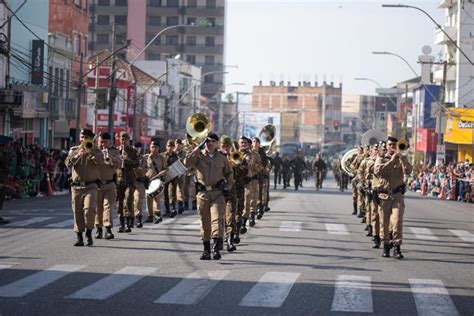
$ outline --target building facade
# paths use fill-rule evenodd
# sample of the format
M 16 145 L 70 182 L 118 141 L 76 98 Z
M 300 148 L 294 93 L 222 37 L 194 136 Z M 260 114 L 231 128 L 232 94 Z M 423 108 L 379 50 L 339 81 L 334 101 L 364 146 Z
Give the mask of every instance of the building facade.
M 135 0 L 131 1 L 123 0 L 91 0 L 90 49 L 93 52 L 106 48 L 110 49 L 112 45 L 112 24 L 115 24 L 116 35 L 115 40 L 117 47 L 122 46 L 127 39 L 131 41 L 126 53 L 127 60 L 132 60 L 156 34 L 162 31 L 167 27 L 178 25 L 197 25 L 200 27 L 179 27 L 170 29 L 157 38 L 144 54 L 137 58 L 144 60 L 165 60 L 179 54 L 183 60 L 191 64 L 202 68 L 202 74 L 212 73 L 203 77 L 202 94 L 209 97 L 215 96 L 224 84 L 224 40 L 225 0 Z

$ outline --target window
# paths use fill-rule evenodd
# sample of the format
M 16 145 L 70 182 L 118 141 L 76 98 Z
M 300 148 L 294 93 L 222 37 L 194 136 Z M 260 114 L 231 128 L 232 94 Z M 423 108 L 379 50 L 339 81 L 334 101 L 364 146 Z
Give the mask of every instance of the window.
M 216 8 L 216 0 L 206 0 L 206 8 Z
M 64 70 L 62 69 L 60 69 L 59 84 L 59 96 L 62 97 L 64 96 Z
M 206 18 L 207 24 L 207 26 L 212 27 L 216 26 L 216 19 L 214 18 Z
M 110 0 L 98 0 L 98 6 L 110 6 Z
M 58 96 L 59 84 L 59 68 L 55 68 L 54 79 L 54 85 L 53 94 L 56 96 Z
M 192 24 L 196 25 L 196 17 L 188 17 L 187 19 L 187 23 L 188 25 L 192 25 Z
M 194 65 L 196 62 L 196 56 L 194 55 L 187 55 L 186 57 L 186 61 L 189 63 Z
M 127 25 L 127 16 L 125 15 L 116 15 L 115 18 L 115 23 L 118 25 Z
M 110 17 L 107 15 L 98 15 L 97 22 L 98 25 L 109 25 L 110 23 Z
M 213 83 L 214 81 L 214 75 L 210 74 L 212 75 L 208 75 L 204 77 L 204 82 L 207 83 Z
M 166 37 L 166 44 L 169 45 L 178 45 L 179 43 L 179 39 L 178 35 L 170 35 Z
M 109 44 L 109 35 L 107 34 L 97 34 L 97 43 L 100 44 Z
M 210 55 L 206 56 L 205 57 L 205 65 L 214 65 L 215 61 L 215 60 L 214 56 Z
M 196 8 L 197 6 L 197 0 L 188 0 L 188 7 L 191 8 Z
M 205 46 L 209 47 L 214 46 L 215 46 L 215 38 L 213 37 L 206 37 L 205 40 Z
M 149 22 L 147 23 L 150 25 L 161 25 L 161 16 L 149 16 L 148 19 Z
M 160 54 L 158 53 L 148 53 L 147 55 L 147 59 L 150 60 L 160 60 Z
M 169 16 L 171 17 L 167 17 L 166 20 L 167 26 L 169 26 L 178 25 L 179 23 L 179 18 L 176 16 Z
M 65 97 L 68 98 L 69 98 L 70 88 L 70 70 L 66 70 L 66 79 L 65 86 L 66 84 Z
M 149 6 L 154 7 L 161 7 L 162 5 L 162 1 L 160 0 L 149 0 Z
M 49 92 L 52 93 L 53 87 L 53 69 L 50 65 L 49 67 L 48 78 L 48 82 Z
M 80 39 L 80 35 L 78 34 L 74 34 L 74 46 L 73 48 L 76 55 L 80 55 L 81 50 L 80 45 L 81 41 Z
M 187 36 L 186 40 L 186 44 L 189 46 L 196 46 L 196 36 Z
M 81 8 L 82 7 L 81 0 L 75 0 L 74 2 L 77 7 Z
M 179 7 L 179 0 L 168 0 L 167 3 L 167 7 Z
M 85 54 L 87 51 L 87 37 L 85 36 L 83 36 L 82 41 L 82 48 L 81 46 L 82 51 L 80 52 L 83 52 Z
M 161 36 L 158 36 L 153 43 L 155 45 L 160 45 L 162 41 L 161 40 Z M 157 35 L 155 34 L 148 33 L 147 43 L 148 43 Z
M 118 45 L 123 45 L 125 43 L 126 39 L 126 35 L 124 34 L 117 34 L 115 38 L 115 43 Z
M 127 0 L 115 0 L 115 6 L 127 6 Z

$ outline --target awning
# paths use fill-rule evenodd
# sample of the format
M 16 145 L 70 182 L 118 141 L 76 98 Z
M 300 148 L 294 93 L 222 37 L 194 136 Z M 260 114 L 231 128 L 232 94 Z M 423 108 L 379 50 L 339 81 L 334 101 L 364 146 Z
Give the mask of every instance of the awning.
M 457 144 L 474 144 L 474 108 L 449 108 L 446 113 L 447 117 L 446 130 L 445 129 L 444 141 L 447 142 Z

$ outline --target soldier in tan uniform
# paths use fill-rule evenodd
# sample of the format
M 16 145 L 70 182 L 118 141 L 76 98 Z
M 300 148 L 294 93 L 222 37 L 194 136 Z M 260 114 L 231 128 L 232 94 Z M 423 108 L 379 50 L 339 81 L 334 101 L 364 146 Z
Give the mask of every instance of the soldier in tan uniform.
M 97 211 L 95 219 L 96 233 L 95 237 L 100 240 L 103 236 L 103 226 L 106 230 L 105 239 L 113 239 L 114 237 L 112 232 L 113 222 L 113 218 L 112 211 L 113 207 L 116 202 L 116 171 L 119 167 L 121 161 L 119 152 L 114 148 L 110 147 L 110 142 L 111 136 L 107 133 L 101 133 L 99 140 L 99 148 L 102 152 L 104 160 L 104 166 L 99 168 L 99 174 L 102 183 L 97 193 Z
M 183 213 L 185 209 L 184 206 L 184 201 L 188 201 L 189 200 L 189 196 L 185 193 L 185 174 L 181 175 L 183 176 L 178 177 L 178 179 L 176 179 L 176 194 L 178 213 L 179 214 Z M 175 140 L 175 147 L 174 151 L 180 161 L 184 163 L 184 159 L 185 159 L 187 153 L 183 150 L 183 144 L 182 140 L 178 138 L 178 139 Z
M 192 209 L 193 210 L 197 210 L 197 206 L 195 186 L 195 170 L 192 168 L 188 168 L 188 170 L 183 176 L 183 194 L 182 192 L 184 203 L 184 210 Z M 187 134 L 183 146 L 183 150 L 186 155 L 193 150 L 195 146 L 192 141 L 192 137 Z M 189 201 L 191 198 L 191 206 L 190 208 Z
M 375 163 L 374 170 L 376 175 L 387 182 L 386 186 L 381 188 L 378 196 L 380 199 L 380 211 L 381 231 L 382 241 L 384 245 L 383 257 L 390 257 L 390 250 L 391 246 L 395 247 L 393 256 L 397 259 L 402 259 L 401 247 L 403 235 L 403 218 L 405 205 L 404 202 L 404 194 L 406 191 L 406 186 L 404 182 L 404 175 L 408 175 L 412 172 L 412 167 L 405 156 L 400 154 L 396 150 L 397 139 L 393 137 L 388 137 L 387 144 L 388 154 L 384 157 L 378 157 Z M 390 222 L 392 227 L 393 241 L 389 241 L 389 226 Z
M 176 208 L 177 192 L 177 179 L 174 179 L 166 184 L 165 185 L 164 193 L 165 201 L 165 209 L 166 215 L 173 219 L 177 214 Z M 170 166 L 179 159 L 174 151 L 175 147 L 175 140 L 167 140 L 166 151 L 162 154 L 166 160 L 167 166 Z
M 120 132 L 120 139 L 121 145 L 119 149 L 121 157 L 121 164 L 117 170 L 117 193 L 118 209 L 120 224 L 118 231 L 120 233 L 127 232 L 131 232 L 131 228 L 133 227 L 134 217 L 134 211 L 133 207 L 135 186 L 134 184 L 135 178 L 135 174 L 134 169 L 138 167 L 139 163 L 136 152 L 132 146 L 130 146 L 130 138 L 127 132 Z
M 350 165 L 350 170 L 354 173 L 354 178 L 352 182 L 353 188 L 357 191 L 356 196 L 357 197 L 355 202 L 359 211 L 357 217 L 362 218 L 362 222 L 365 223 L 364 198 L 364 192 L 362 186 L 358 184 L 358 180 L 357 175 L 358 169 L 361 163 L 366 157 L 366 149 L 362 146 L 359 147 L 357 155 L 355 156 Z M 353 198 L 354 200 L 354 193 Z
M 146 169 L 147 167 L 146 175 L 148 179 L 152 180 L 162 178 L 166 176 L 167 170 L 167 165 L 166 160 L 164 156 L 160 154 L 159 149 L 159 140 L 153 140 L 150 145 L 150 153 L 147 158 L 146 163 Z M 163 196 L 163 192 L 152 197 L 147 196 L 147 200 L 148 216 L 145 222 L 159 224 L 162 220 L 161 209 L 161 200 Z
M 239 148 L 244 154 L 244 159 L 247 165 L 248 171 L 245 181 L 245 206 L 244 213 L 242 217 L 240 234 L 244 234 L 247 232 L 246 223 L 250 218 L 250 226 L 255 225 L 255 214 L 257 210 L 259 188 L 258 179 L 258 175 L 263 169 L 261 162 L 260 155 L 257 153 L 251 150 L 251 140 L 243 135 L 239 141 Z
M 134 214 L 136 221 L 136 227 L 139 228 L 143 227 L 142 221 L 143 215 L 143 208 L 145 197 L 146 185 L 148 185 L 145 175 L 147 171 L 147 162 L 148 154 L 142 155 L 142 145 L 140 142 L 136 142 L 134 145 L 139 162 L 138 167 L 134 169 L 135 179 L 134 184 L 135 188 L 134 197 Z
M 347 180 L 351 182 L 352 188 L 353 210 L 352 214 L 357 216 L 357 209 L 358 191 L 356 185 L 357 184 L 353 181 L 353 177 Z M 363 151 L 362 147 L 358 147 L 358 152 L 352 155 L 345 161 L 345 165 L 346 169 L 350 171 L 353 174 L 355 174 L 355 171 L 351 169 L 352 162 L 354 161 L 361 151 L 362 149 Z
M 211 237 L 214 241 L 213 252 L 213 259 L 218 260 L 221 258 L 220 249 L 223 242 L 224 232 L 220 223 L 221 218 L 225 217 L 225 196 L 228 190 L 233 184 L 233 172 L 227 157 L 217 151 L 218 137 L 215 133 L 209 133 L 203 143 L 188 154 L 185 160 L 187 166 L 196 168 L 197 182 L 196 184 L 197 188 L 198 212 L 201 222 L 201 239 L 203 240 L 204 250 L 200 260 L 211 260 L 211 247 L 210 243 Z
M 100 184 L 99 168 L 103 163 L 103 156 L 101 151 L 91 145 L 94 134 L 89 129 L 83 129 L 80 134 L 80 146 L 76 146 L 71 148 L 65 162 L 72 172 L 71 183 L 72 206 L 74 218 L 74 230 L 77 235 L 77 240 L 74 246 L 84 246 L 83 233 L 86 230 L 87 246 L 93 246 L 92 231 L 94 226 L 97 198 L 97 189 Z M 89 144 L 90 148 L 85 147 L 86 142 Z
M 370 156 L 363 160 L 359 167 L 358 174 L 359 183 L 361 183 L 365 192 L 364 209 L 366 210 L 365 215 L 367 224 L 365 229 L 367 232 L 366 236 L 373 237 L 373 218 L 374 214 L 377 210 L 377 208 L 374 209 L 373 205 L 372 182 L 374 176 L 374 172 L 373 167 L 378 154 L 378 144 L 374 144 L 370 146 Z
M 389 186 L 388 185 L 387 181 L 381 178 L 375 174 L 375 163 L 380 156 L 382 158 L 386 156 L 387 149 L 385 141 L 380 141 L 378 145 L 377 154 L 374 159 L 373 163 L 369 165 L 369 171 L 372 175 L 371 185 L 372 189 L 372 203 L 371 207 L 372 215 L 373 244 L 372 248 L 380 248 L 381 240 L 380 235 L 381 229 L 380 212 L 381 214 L 380 205 L 380 199 L 378 198 L 379 190 L 384 190 L 381 188 Z

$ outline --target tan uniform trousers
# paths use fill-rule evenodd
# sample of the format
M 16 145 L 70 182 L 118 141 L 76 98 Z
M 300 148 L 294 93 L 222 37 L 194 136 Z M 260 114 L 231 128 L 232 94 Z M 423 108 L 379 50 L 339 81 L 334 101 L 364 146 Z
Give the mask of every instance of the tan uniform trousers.
M 178 202 L 181 202 L 188 201 L 189 198 L 189 194 L 187 197 L 188 199 L 186 199 L 185 184 L 185 175 L 183 175 L 177 179 L 176 191 L 176 198 Z
M 112 212 L 113 206 L 116 201 L 116 186 L 113 182 L 101 186 L 97 192 L 97 210 L 95 218 L 95 224 L 96 228 L 107 227 L 113 227 Z
M 76 233 L 80 233 L 84 232 L 86 228 L 92 230 L 94 227 L 95 216 L 97 201 L 97 184 L 92 184 L 87 187 L 81 188 L 72 187 L 72 207 L 74 219 L 74 230 Z
M 365 212 L 365 195 L 364 195 L 362 190 L 357 189 L 357 205 L 360 213 L 361 212 Z
M 196 200 L 195 179 L 195 178 L 194 174 L 190 175 L 185 174 L 183 177 L 183 182 L 184 182 L 183 186 L 182 199 L 183 202 L 189 202 L 190 197 L 193 201 Z M 178 199 L 179 201 L 179 196 Z
M 134 213 L 135 217 L 137 217 L 142 216 L 143 212 L 143 208 L 146 191 L 144 184 L 141 182 L 137 182 L 136 180 L 135 184 L 134 201 Z
M 226 213 L 225 224 L 226 230 L 225 230 L 227 234 L 232 234 L 236 232 L 236 217 L 237 197 L 235 188 L 230 191 L 230 196 L 227 202 L 226 203 Z
M 133 217 L 134 212 L 133 211 L 133 207 L 134 193 L 135 189 L 134 185 L 119 185 L 117 188 L 117 196 L 118 212 L 120 217 Z
M 243 217 L 247 219 L 250 217 L 250 214 L 255 214 L 256 212 L 258 200 L 259 189 L 259 185 L 258 180 L 252 180 L 251 182 L 246 185 L 245 186 L 245 208 L 244 212 Z
M 214 191 L 200 192 L 197 195 L 198 214 L 201 222 L 201 239 L 204 241 L 209 241 L 213 238 L 224 238 L 224 231 L 223 226 L 225 215 L 225 200 L 222 191 L 218 190 L 212 190 Z
M 261 195 L 259 193 L 258 200 L 258 204 L 264 206 L 268 204 L 268 197 L 267 193 L 269 185 L 269 178 L 264 178 L 261 183 L 261 184 L 259 182 L 259 189 L 261 189 Z M 261 185 L 261 188 L 260 187 Z
M 357 204 L 358 200 L 358 190 L 356 186 L 352 185 L 352 194 L 353 204 Z
M 161 200 L 163 196 L 163 193 L 162 193 L 158 195 L 152 198 L 152 197 L 147 196 L 147 201 L 148 215 L 151 216 L 155 215 L 156 214 L 157 216 L 161 216 Z
M 384 243 L 389 243 L 389 231 L 391 227 L 393 237 L 393 244 L 396 246 L 402 244 L 403 232 L 403 218 L 405 205 L 404 204 L 404 196 L 400 193 L 396 193 L 398 194 L 394 194 L 386 200 L 381 200 L 381 206 L 379 210 L 380 223 L 381 231 L 381 238 Z
M 369 194 L 366 194 L 364 198 L 364 206 L 366 221 L 367 225 L 370 225 L 372 221 L 372 212 L 371 210 L 372 206 L 370 200 Z
M 373 236 L 380 236 L 380 229 L 379 210 L 379 205 L 374 201 L 376 200 L 372 200 L 370 203 L 371 221 L 366 223 L 371 223 L 373 231 Z

